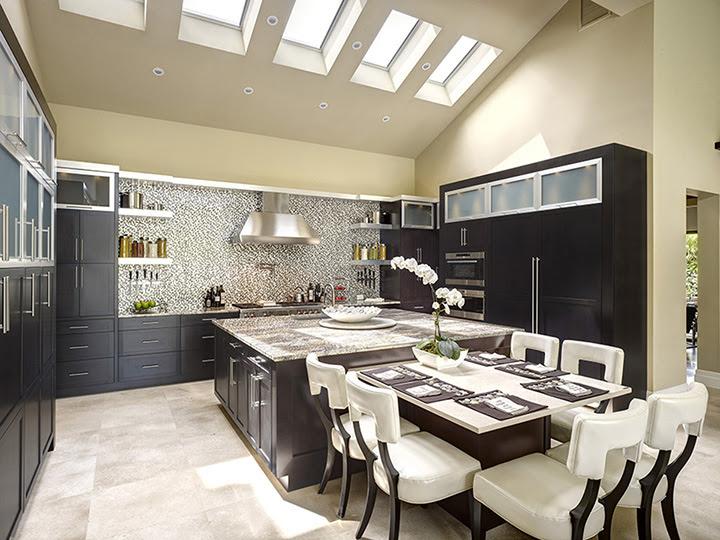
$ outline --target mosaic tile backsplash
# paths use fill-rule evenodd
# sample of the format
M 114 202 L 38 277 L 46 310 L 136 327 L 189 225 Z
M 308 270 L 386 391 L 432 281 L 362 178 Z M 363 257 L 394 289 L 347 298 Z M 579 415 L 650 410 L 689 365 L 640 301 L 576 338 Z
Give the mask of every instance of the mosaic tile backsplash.
M 349 225 L 361 221 L 367 213 L 378 209 L 379 203 L 290 195 L 290 212 L 301 214 L 321 237 L 320 245 L 232 245 L 229 241 L 232 232 L 244 222 L 250 212 L 261 209 L 263 194 L 256 192 L 121 180 L 120 191 L 135 189 L 143 193 L 145 205 L 156 202 L 175 213 L 171 219 L 119 216 L 119 235 L 131 234 L 134 239 L 167 237 L 168 256 L 174 260 L 171 266 L 146 266 L 149 272 L 159 272 L 160 281 L 142 291 L 130 286 L 129 272 L 142 267 L 120 266 L 118 289 L 119 313 L 127 313 L 136 299 L 154 300 L 170 311 L 194 310 L 201 307 L 205 292 L 209 287 L 222 284 L 226 292 L 224 303 L 288 299 L 299 285 L 305 288 L 311 283 L 331 284 L 336 276 L 347 279 L 350 298 L 358 294 L 376 297 L 379 293 L 379 271 L 374 289 L 361 285 L 355 281 L 357 269 L 351 265 L 352 243 L 373 243 L 379 240 L 379 232 L 370 230 L 352 230 Z

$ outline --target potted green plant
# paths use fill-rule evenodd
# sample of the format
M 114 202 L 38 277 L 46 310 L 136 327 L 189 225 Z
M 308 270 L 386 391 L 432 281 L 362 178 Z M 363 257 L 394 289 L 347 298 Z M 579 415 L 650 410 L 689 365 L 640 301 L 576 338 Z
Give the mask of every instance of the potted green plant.
M 441 329 L 441 315 L 450 313 L 450 308 L 456 306 L 461 309 L 464 305 L 465 301 L 461 293 L 456 289 L 441 288 L 435 289 L 434 285 L 438 280 L 437 274 L 428 264 L 418 264 L 414 258 L 406 258 L 400 256 L 391 259 L 391 268 L 410 271 L 422 280 L 423 284 L 430 287 L 433 298 L 433 304 L 434 336 L 420 342 L 412 350 L 417 360 L 421 363 L 439 370 L 448 369 L 457 366 L 463 362 L 468 352 L 467 348 L 463 349 L 453 340 L 443 336 Z

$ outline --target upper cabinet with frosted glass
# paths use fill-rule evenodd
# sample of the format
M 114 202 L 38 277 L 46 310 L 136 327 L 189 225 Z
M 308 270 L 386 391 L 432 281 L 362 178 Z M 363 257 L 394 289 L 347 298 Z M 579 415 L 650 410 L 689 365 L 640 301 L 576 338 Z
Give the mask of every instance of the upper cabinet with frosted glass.
M 602 203 L 602 158 L 590 160 L 538 171 L 445 192 L 445 223 L 470 220 L 524 212 L 530 212 L 581 205 Z
M 435 229 L 435 203 L 429 202 L 409 201 L 403 200 L 401 203 L 401 228 L 428 229 Z

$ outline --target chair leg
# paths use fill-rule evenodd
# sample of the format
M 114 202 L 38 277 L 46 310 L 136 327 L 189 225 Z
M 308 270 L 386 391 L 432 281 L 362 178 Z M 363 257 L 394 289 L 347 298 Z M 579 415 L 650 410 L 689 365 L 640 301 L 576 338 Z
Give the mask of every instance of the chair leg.
M 355 536 L 356 539 L 360 539 L 363 535 L 368 525 L 373 511 L 377 493 L 377 486 L 374 480 L 374 470 L 373 461 L 369 462 L 366 462 L 367 480 L 367 490 L 365 506 L 361 520 Z
M 661 503 L 663 516 L 669 538 L 672 540 L 681 540 L 677 526 L 674 509 L 674 482 L 672 485 L 668 485 L 668 491 L 666 497 Z
M 486 530 L 484 527 L 484 521 L 482 520 L 483 506 L 480 502 L 475 499 L 471 490 L 470 495 L 472 500 L 471 515 L 472 533 L 471 540 L 486 540 Z
M 639 540 L 651 540 L 652 537 L 651 526 L 652 504 L 648 507 L 643 501 L 640 508 L 637 509 L 637 527 Z
M 391 495 L 390 500 L 390 519 L 389 540 L 398 540 L 399 536 L 400 520 L 401 506 L 401 502 L 396 495 Z M 391 488 L 391 491 L 398 491 Z
M 336 451 L 332 444 L 328 445 L 327 453 L 325 469 L 319 486 L 318 493 L 323 494 L 331 475 L 335 460 L 336 456 Z
M 351 482 L 351 475 L 349 469 L 349 457 L 347 451 L 342 454 L 342 478 L 339 507 L 337 514 L 339 518 L 344 518 L 346 512 Z

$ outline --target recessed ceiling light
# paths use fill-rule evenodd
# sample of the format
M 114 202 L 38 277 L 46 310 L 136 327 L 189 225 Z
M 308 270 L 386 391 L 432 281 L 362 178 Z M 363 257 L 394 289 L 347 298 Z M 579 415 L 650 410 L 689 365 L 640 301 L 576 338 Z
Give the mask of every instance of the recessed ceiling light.
M 252 95 L 254 92 L 254 88 L 248 86 L 243 89 L 244 94 L 248 95 Z
M 268 25 L 272 26 L 276 26 L 278 24 L 279 20 L 277 16 L 271 15 L 269 16 L 268 16 L 266 20 Z
M 362 42 L 360 41 L 356 41 L 351 44 L 353 50 L 358 50 L 362 48 Z
M 387 116 L 383 116 L 382 121 L 383 123 L 387 123 L 390 122 L 391 118 L 390 116 L 386 115 Z
M 155 76 L 160 77 L 164 76 L 165 72 L 165 71 L 163 68 L 159 67 L 154 67 L 152 70 L 152 72 Z
M 425 71 L 429 70 L 431 67 L 432 66 L 431 63 L 427 62 L 423 64 L 422 63 L 421 69 Z
M 319 104 L 319 108 L 323 110 L 327 109 L 329 105 L 328 104 L 327 102 L 320 102 Z

